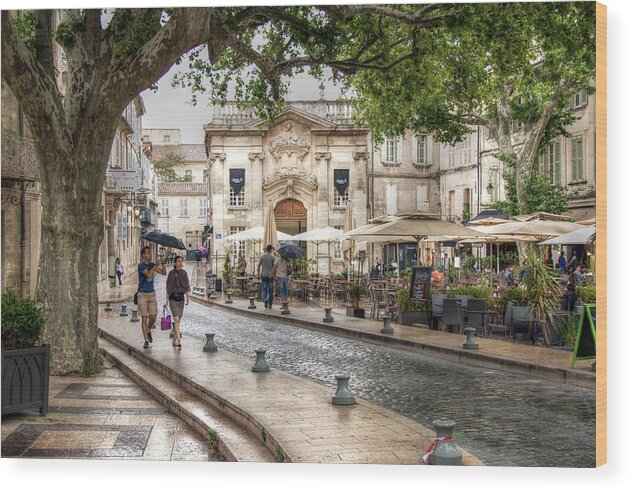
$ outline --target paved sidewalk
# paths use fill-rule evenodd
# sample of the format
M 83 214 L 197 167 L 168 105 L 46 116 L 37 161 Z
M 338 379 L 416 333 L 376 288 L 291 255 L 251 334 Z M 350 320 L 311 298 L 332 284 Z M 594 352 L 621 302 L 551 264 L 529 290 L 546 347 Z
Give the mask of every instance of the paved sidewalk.
M 51 376 L 50 388 L 49 412 L 45 417 L 31 411 L 2 417 L 2 457 L 164 460 L 215 461 L 223 460 L 214 448 L 197 433 L 175 416 L 170 413 L 106 360 L 104 369 L 92 378 Z
M 101 308 L 99 323 L 106 339 L 125 349 L 130 354 L 181 385 L 204 395 L 206 399 L 258 435 L 272 452 L 286 462 L 410 464 L 423 464 L 421 457 L 435 435 L 434 431 L 394 412 L 358 398 L 354 406 L 333 406 L 330 401 L 335 392 L 320 384 L 273 369 L 265 373 L 252 373 L 255 355 L 248 359 L 221 350 L 209 353 L 202 352 L 203 342 L 184 337 L 181 349 L 173 348 L 167 332 L 154 331 L 154 342 L 150 349 L 142 350 L 142 339 L 139 326 L 113 312 L 106 313 Z M 465 465 L 483 465 L 480 460 L 463 450 Z
M 479 350 L 469 350 L 462 347 L 466 336 L 416 327 L 405 326 L 392 323 L 394 334 L 382 334 L 383 320 L 361 319 L 345 316 L 345 308 L 334 308 L 332 312 L 334 323 L 323 323 L 324 309 L 295 302 L 289 304 L 291 315 L 281 315 L 279 305 L 270 310 L 265 310 L 262 303 L 256 301 L 256 309 L 248 309 L 249 303 L 247 299 L 236 298 L 231 305 L 225 305 L 223 299 L 209 300 L 199 296 L 190 296 L 193 301 L 248 316 L 281 322 L 372 342 L 417 350 L 429 355 L 482 367 L 496 368 L 535 378 L 540 378 L 595 389 L 595 373 L 590 370 L 593 360 L 583 360 L 576 362 L 576 369 L 571 369 L 572 352 L 507 341 L 499 337 L 487 338 L 476 338 L 480 346 Z

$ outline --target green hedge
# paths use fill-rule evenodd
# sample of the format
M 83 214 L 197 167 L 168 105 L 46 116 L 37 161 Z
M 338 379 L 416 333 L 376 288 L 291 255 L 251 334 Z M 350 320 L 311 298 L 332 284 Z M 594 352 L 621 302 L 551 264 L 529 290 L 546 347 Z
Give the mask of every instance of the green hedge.
M 14 291 L 10 290 L 2 294 L 1 299 L 1 335 L 2 349 L 6 350 L 30 348 L 36 346 L 40 338 L 44 325 L 44 317 L 42 311 L 29 298 L 22 298 Z
M 579 286 L 576 288 L 578 297 L 582 302 L 587 303 L 596 303 L 596 289 L 595 285 L 586 285 L 584 286 Z

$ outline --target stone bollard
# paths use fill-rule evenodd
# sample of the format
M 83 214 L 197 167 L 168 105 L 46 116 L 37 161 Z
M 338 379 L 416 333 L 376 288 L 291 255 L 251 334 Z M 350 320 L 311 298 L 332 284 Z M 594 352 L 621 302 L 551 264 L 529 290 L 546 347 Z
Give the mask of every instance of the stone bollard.
M 107 301 L 104 310 L 107 311 L 112 311 L 113 309 L 111 301 Z
M 205 334 L 206 338 L 206 343 L 202 350 L 205 352 L 216 352 L 218 348 L 214 342 L 214 339 L 215 333 L 207 333 Z
M 250 305 L 249 303 L 248 309 L 256 309 L 255 300 L 255 298 L 253 297 L 249 297 Z
M 120 316 L 128 316 L 127 307 L 127 305 L 123 304 L 121 306 Z
M 217 298 L 216 293 L 213 289 L 210 293 L 211 294 L 207 297 L 210 299 L 214 299 L 213 300 Z
M 139 322 L 140 320 L 138 316 L 138 310 L 137 308 L 133 308 L 132 311 L 132 316 L 130 320 L 130 322 Z
M 466 341 L 463 344 L 463 348 L 468 349 L 479 349 L 479 345 L 475 338 L 475 334 L 476 330 L 474 327 L 468 327 L 464 329 L 464 331 L 467 337 Z
M 393 334 L 394 332 L 393 328 L 391 324 L 391 318 L 388 316 L 383 316 L 383 328 L 381 329 L 381 333 L 389 334 Z
M 423 460 L 430 465 L 463 465 L 462 456 L 455 445 L 452 434 L 456 424 L 453 420 L 441 419 L 433 422 L 433 426 L 436 432 L 436 437 L 424 455 Z
M 231 304 L 233 303 L 232 296 L 232 292 L 226 292 L 226 298 L 224 303 L 227 304 Z
M 355 400 L 354 396 L 350 390 L 348 386 L 350 377 L 349 375 L 336 375 L 335 377 L 338 385 L 337 390 L 335 394 L 332 398 L 332 405 L 351 405 L 355 404 Z
M 256 360 L 255 364 L 252 369 L 253 372 L 267 372 L 270 370 L 268 365 L 265 359 L 266 350 L 262 349 L 255 350 L 256 356 Z
M 282 302 L 282 307 L 280 311 L 280 312 L 282 315 L 286 315 L 291 313 L 289 309 L 288 302 L 284 301 L 286 302 Z
M 323 319 L 323 322 L 330 323 L 334 322 L 334 318 L 333 318 L 331 313 L 332 309 L 331 307 L 326 307 L 324 308 L 325 312 L 325 315 Z

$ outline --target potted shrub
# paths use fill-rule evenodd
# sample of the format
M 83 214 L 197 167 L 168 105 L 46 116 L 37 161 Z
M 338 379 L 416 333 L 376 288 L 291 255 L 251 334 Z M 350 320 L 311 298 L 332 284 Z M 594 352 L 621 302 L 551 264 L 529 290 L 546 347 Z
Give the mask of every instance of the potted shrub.
M 430 295 L 427 302 L 414 301 L 409 298 L 409 289 L 405 287 L 397 289 L 396 300 L 398 311 L 398 323 L 404 325 L 410 326 L 414 324 L 420 324 L 429 325 L 430 321 L 431 301 Z
M 37 346 L 44 326 L 44 318 L 41 310 L 30 299 L 22 298 L 14 291 L 8 291 L 2 294 L 1 303 L 1 335 L 2 349 L 1 353 L 2 379 L 1 387 L 2 393 L 2 415 L 37 408 L 42 415 L 47 413 L 48 403 L 50 365 L 50 348 L 47 344 Z
M 536 254 L 532 253 L 527 256 L 524 264 L 525 272 L 523 279 L 523 283 L 525 287 L 525 300 L 532 316 L 540 321 L 542 333 L 546 345 L 549 346 L 552 340 L 550 336 L 549 327 L 556 327 L 548 325 L 548 321 L 553 322 L 554 318 L 552 314 L 559 311 L 560 303 L 560 299 L 562 292 L 560 287 L 542 261 Z
M 361 318 L 365 318 L 365 313 L 364 309 L 359 307 L 360 298 L 364 292 L 364 288 L 357 284 L 351 284 L 353 283 L 347 285 L 346 290 L 347 299 L 352 304 L 346 307 L 346 315 L 349 316 Z

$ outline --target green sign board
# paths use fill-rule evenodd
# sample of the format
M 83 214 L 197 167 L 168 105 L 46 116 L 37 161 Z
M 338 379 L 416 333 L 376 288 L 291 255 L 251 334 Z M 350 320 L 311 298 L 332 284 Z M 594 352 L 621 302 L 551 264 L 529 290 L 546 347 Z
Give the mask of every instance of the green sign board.
M 584 304 L 578 323 L 576 338 L 573 354 L 571 368 L 575 368 L 575 362 L 578 360 L 592 359 L 596 357 L 596 304 Z

